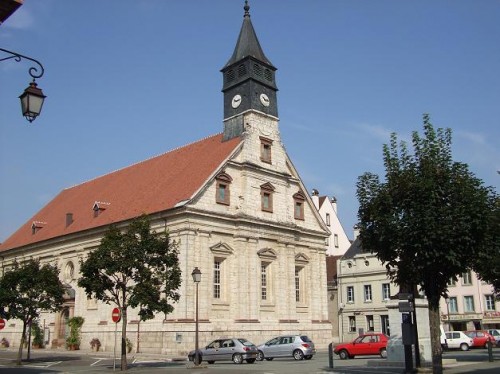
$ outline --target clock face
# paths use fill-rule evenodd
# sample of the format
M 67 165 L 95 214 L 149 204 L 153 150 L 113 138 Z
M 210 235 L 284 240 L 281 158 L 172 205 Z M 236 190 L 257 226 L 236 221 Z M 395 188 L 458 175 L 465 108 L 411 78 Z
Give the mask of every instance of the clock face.
M 270 105 L 270 101 L 267 95 L 263 93 L 260 96 L 260 100 L 263 106 L 268 107 Z
M 240 106 L 242 98 L 241 97 L 238 93 L 237 96 L 236 94 L 232 99 L 232 103 L 231 101 L 232 108 L 236 109 L 237 108 Z

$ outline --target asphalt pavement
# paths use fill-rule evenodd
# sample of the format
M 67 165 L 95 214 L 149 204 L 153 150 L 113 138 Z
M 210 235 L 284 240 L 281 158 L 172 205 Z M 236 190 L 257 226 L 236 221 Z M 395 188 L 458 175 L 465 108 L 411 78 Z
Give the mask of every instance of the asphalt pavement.
M 309 374 L 326 373 L 349 374 L 377 374 L 404 373 L 403 365 L 391 366 L 389 361 L 375 356 L 362 356 L 349 360 L 341 360 L 334 354 L 333 368 L 329 367 L 328 351 L 319 351 L 312 360 L 294 361 L 293 358 L 259 362 L 252 364 L 235 365 L 231 362 L 217 362 L 212 365 L 204 365 L 200 368 L 196 368 L 183 357 L 169 357 L 160 354 L 138 353 L 131 353 L 127 355 L 129 371 L 135 373 L 153 373 L 157 371 L 169 374 L 187 373 L 192 372 L 196 373 L 259 374 L 282 374 L 305 373 Z M 115 360 L 112 352 L 73 351 L 45 349 L 31 351 L 31 361 L 24 360 L 22 367 L 16 367 L 15 362 L 17 354 L 17 349 L 0 349 L 0 373 L 32 374 L 37 373 L 45 374 L 54 373 L 76 374 L 81 373 L 108 373 L 120 370 L 120 358 L 118 354 Z M 444 372 L 448 374 L 474 373 L 481 374 L 500 374 L 500 348 L 495 348 L 493 352 L 493 362 L 489 362 L 489 358 L 487 350 L 480 349 L 467 352 L 457 351 L 445 352 L 443 356 Z M 419 372 L 431 372 L 431 370 L 423 368 Z M 27 354 L 25 349 L 23 357 Z

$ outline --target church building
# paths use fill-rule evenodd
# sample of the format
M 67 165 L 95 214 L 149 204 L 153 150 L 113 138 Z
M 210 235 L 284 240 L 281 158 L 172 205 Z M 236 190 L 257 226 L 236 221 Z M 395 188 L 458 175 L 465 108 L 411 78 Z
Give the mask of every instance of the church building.
M 287 333 L 304 333 L 320 347 L 326 347 L 332 337 L 332 327 L 328 317 L 325 240 L 330 234 L 285 149 L 280 136 L 277 95 L 276 68 L 263 52 L 251 21 L 250 8 L 245 1 L 243 21 L 234 52 L 222 69 L 223 115 L 222 132 L 177 148 L 160 155 L 63 190 L 52 200 L 0 245 L 4 271 L 8 271 L 14 260 L 37 258 L 43 263 L 58 264 L 62 281 L 68 289 L 63 310 L 57 313 L 43 313 L 40 322 L 44 328 L 49 346 L 64 348 L 68 317 L 84 316 L 81 349 L 90 349 L 89 341 L 97 337 L 106 351 L 113 351 L 115 325 L 111 320 L 112 306 L 89 298 L 78 285 L 80 260 L 97 247 L 111 223 L 124 230 L 135 217 L 147 213 L 155 230 L 168 229 L 172 240 L 179 242 L 179 260 L 182 273 L 181 297 L 170 314 L 139 323 L 137 310 L 129 309 L 127 332 L 134 351 L 183 355 L 195 347 L 195 285 L 190 274 L 197 267 L 202 273 L 199 285 L 199 340 L 201 347 L 217 337 L 243 337 L 259 345 L 274 336 Z M 9 320 L 1 334 L 18 347 L 22 326 L 21 321 Z

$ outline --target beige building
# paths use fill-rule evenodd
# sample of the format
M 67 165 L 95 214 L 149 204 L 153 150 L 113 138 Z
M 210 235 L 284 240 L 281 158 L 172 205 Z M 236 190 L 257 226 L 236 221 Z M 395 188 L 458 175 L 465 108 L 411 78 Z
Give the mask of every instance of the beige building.
M 82 349 L 90 349 L 89 341 L 98 337 L 104 350 L 113 350 L 115 325 L 111 322 L 111 306 L 89 299 L 77 285 L 80 260 L 96 247 L 111 223 L 125 228 L 132 219 L 144 213 L 148 214 L 155 229 L 168 229 L 172 238 L 178 242 L 183 280 L 180 288 L 181 298 L 170 315 L 139 323 L 137 310 L 129 310 L 128 337 L 141 352 L 184 354 L 195 347 L 195 285 L 190 276 L 196 266 L 202 271 L 199 295 L 200 345 L 220 336 L 246 337 L 258 345 L 274 335 L 297 332 L 308 334 L 319 347 L 325 347 L 331 340 L 331 324 L 328 320 L 325 241 L 329 233 L 285 150 L 280 136 L 275 75 L 276 69 L 263 53 L 250 19 L 249 8 L 246 4 L 242 28 L 233 54 L 223 69 L 223 132 L 70 188 L 65 189 L 23 225 L 0 246 L 4 269 L 8 271 L 13 261 L 34 257 L 57 265 L 61 270 L 61 278 L 68 288 L 64 309 L 58 314 L 43 313 L 40 323 L 45 327 L 47 341 L 53 346 L 64 346 L 68 317 L 84 316 Z M 21 321 L 10 320 L 0 335 L 9 339 L 13 347 L 19 344 Z
M 360 239 L 356 238 L 350 248 L 338 262 L 338 268 L 337 272 L 338 282 L 339 332 L 340 341 L 351 341 L 361 333 L 371 331 L 382 332 L 390 336 L 388 304 L 391 296 L 396 295 L 400 289 L 387 278 L 385 266 L 378 260 L 374 254 L 364 251 L 360 244 Z

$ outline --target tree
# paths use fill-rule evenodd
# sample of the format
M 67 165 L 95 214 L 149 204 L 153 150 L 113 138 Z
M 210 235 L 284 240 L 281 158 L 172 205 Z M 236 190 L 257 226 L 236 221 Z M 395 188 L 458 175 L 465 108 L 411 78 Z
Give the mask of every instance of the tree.
M 17 358 L 17 364 L 21 366 L 22 356 L 22 350 L 25 343 L 27 327 L 34 321 L 37 320 L 42 311 L 53 312 L 59 311 L 62 306 L 65 289 L 59 278 L 59 271 L 56 267 L 49 264 L 45 264 L 41 267 L 38 260 L 31 259 L 21 264 L 14 262 L 12 270 L 6 272 L 0 282 L 0 312 L 8 319 L 20 319 L 23 323 L 23 330 Z
M 178 301 L 180 296 L 177 290 L 181 283 L 181 273 L 178 263 L 178 255 L 177 244 L 171 241 L 167 232 L 158 233 L 150 230 L 150 221 L 145 215 L 131 221 L 131 223 L 123 234 L 116 226 L 111 226 L 103 238 L 98 248 L 90 253 L 86 260 L 81 260 L 81 277 L 78 282 L 79 286 L 85 289 L 87 296 L 95 298 L 109 304 L 114 304 L 120 309 L 122 317 L 121 362 L 121 370 L 127 370 L 126 349 L 126 337 L 127 311 L 129 307 L 138 308 L 141 321 L 154 318 L 154 312 L 161 312 L 166 315 L 173 311 L 172 303 Z
M 372 251 L 385 264 L 391 279 L 403 289 L 409 290 L 418 285 L 428 298 L 433 367 L 434 373 L 442 373 L 442 353 L 440 343 L 440 330 L 439 303 L 441 296 L 446 297 L 449 282 L 471 268 L 472 264 L 492 247 L 491 220 L 494 202 L 497 198 L 492 188 L 483 186 L 482 181 L 469 172 L 467 164 L 452 161 L 450 128 L 434 130 L 428 115 L 424 115 L 424 138 L 414 131 L 412 135 L 413 154 L 409 153 L 407 146 L 403 141 L 398 145 L 397 134 L 391 134 L 390 145 L 383 146 L 383 157 L 386 174 L 383 183 L 376 174 L 366 173 L 358 178 L 357 193 L 360 206 L 358 211 L 360 234 L 360 239 L 364 248 Z
M 488 234 L 491 245 L 476 258 L 473 264 L 473 268 L 482 280 L 493 285 L 496 296 L 500 299 L 500 199 L 497 198 L 494 204 L 494 209 L 491 214 L 490 224 Z

